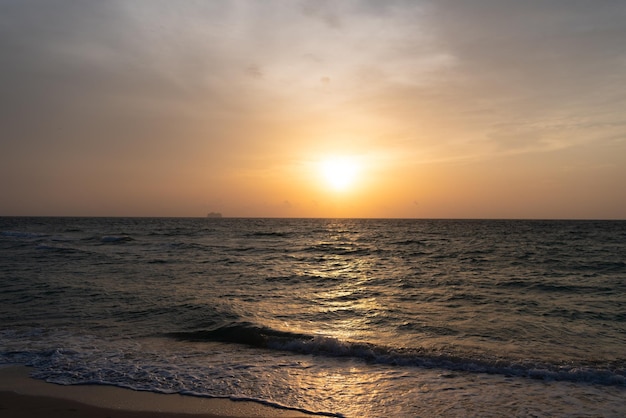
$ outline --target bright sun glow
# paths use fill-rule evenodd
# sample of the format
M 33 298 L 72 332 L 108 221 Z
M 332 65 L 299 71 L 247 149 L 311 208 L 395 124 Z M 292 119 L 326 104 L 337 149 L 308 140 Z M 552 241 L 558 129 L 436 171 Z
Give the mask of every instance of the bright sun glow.
M 359 171 L 359 165 L 353 158 L 345 157 L 331 157 L 320 162 L 320 170 L 323 177 L 327 184 L 335 191 L 344 191 L 349 189 L 355 182 Z

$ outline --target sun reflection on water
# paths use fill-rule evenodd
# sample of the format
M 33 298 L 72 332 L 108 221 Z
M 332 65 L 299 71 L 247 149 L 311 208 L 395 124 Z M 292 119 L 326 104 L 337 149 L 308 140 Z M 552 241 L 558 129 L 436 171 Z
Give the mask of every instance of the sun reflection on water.
M 372 295 L 368 288 L 369 277 L 362 273 L 366 268 L 367 261 L 343 256 L 334 256 L 315 268 L 309 270 L 308 274 L 327 279 L 329 284 L 308 296 L 311 302 L 311 308 L 316 314 L 325 316 L 327 320 L 316 329 L 316 333 L 342 340 L 361 340 L 366 338 L 372 327 L 368 325 L 382 310 L 376 296 Z

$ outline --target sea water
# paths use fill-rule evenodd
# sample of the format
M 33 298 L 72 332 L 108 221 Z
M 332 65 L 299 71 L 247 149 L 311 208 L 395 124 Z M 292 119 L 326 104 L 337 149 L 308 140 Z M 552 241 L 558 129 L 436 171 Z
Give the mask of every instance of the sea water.
M 477 416 L 626 416 L 626 221 L 535 221 L 475 220 L 59 218 L 4 218 L 0 218 L 0 363 L 32 365 L 34 377 L 60 384 L 103 384 L 155 392 L 250 400 L 323 415 L 355 417 Z

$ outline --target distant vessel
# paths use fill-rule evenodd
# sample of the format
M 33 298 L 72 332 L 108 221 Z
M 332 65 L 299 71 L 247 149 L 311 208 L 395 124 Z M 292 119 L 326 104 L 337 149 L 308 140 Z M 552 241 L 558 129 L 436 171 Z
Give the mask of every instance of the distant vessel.
M 207 218 L 222 218 L 222 214 L 218 212 L 211 212 L 207 214 Z

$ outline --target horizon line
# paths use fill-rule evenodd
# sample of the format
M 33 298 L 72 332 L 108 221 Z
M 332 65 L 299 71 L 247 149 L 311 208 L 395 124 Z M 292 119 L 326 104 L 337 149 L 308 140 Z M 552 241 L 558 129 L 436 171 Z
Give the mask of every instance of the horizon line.
M 626 221 L 626 218 L 535 218 L 531 217 L 525 218 L 521 217 L 517 218 L 497 217 L 491 218 L 483 217 L 460 217 L 456 218 L 446 217 L 343 217 L 334 217 L 330 216 L 326 217 L 294 217 L 272 216 L 228 216 L 222 215 L 221 217 L 199 216 L 155 216 L 127 215 L 0 215 L 0 218 L 102 218 L 100 219 L 109 218 L 122 219 L 126 218 L 143 219 L 205 219 L 213 221 L 225 220 L 246 219 L 307 220 L 413 220 L 431 220 L 454 221 Z

